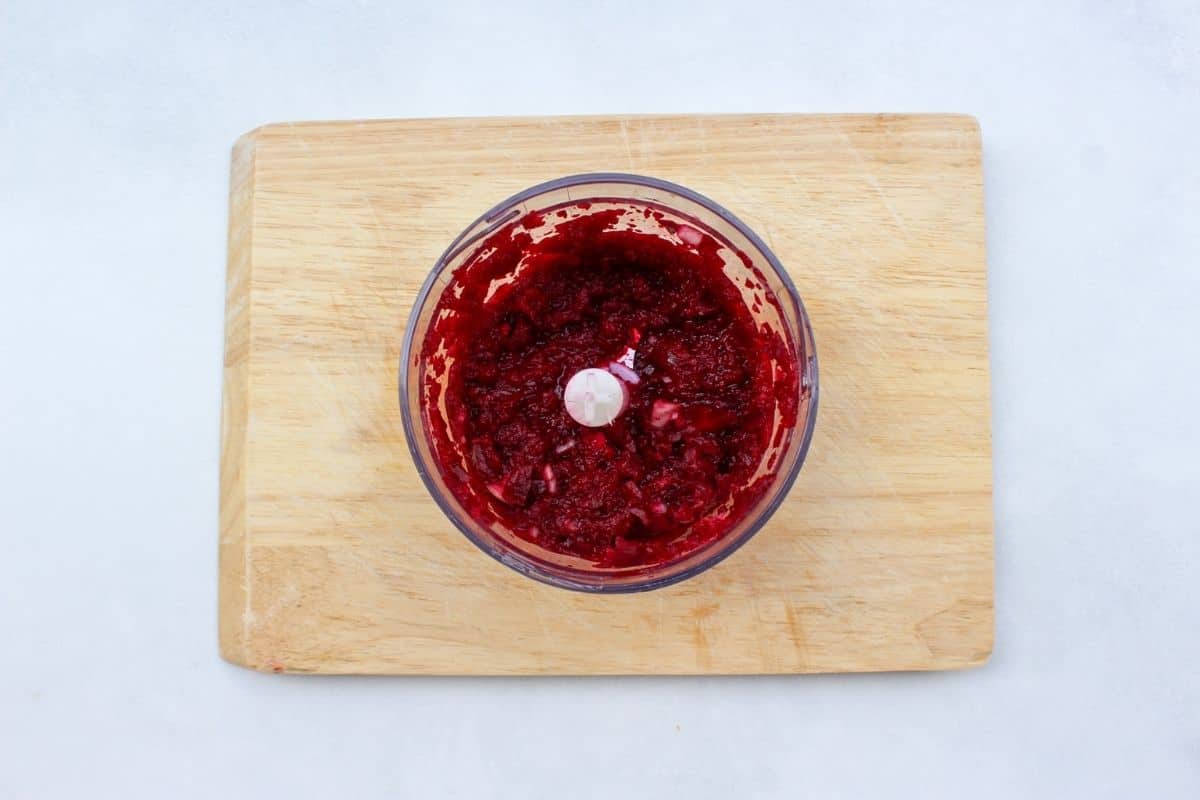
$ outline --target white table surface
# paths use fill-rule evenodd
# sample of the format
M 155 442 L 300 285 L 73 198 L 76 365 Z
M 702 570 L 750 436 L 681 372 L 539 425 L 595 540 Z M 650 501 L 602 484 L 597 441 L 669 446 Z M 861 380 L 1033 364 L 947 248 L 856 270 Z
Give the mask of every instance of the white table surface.
M 902 11 L 860 4 L 641 2 L 568 13 L 565 4 L 479 2 L 453 9 L 382 3 L 45 3 L 0 3 L 0 603 L 0 797 L 575 797 L 621 795 L 655 797 L 1200 797 L 1200 378 L 1200 156 L 1200 14 L 1197 2 L 909 2 Z M 216 652 L 217 461 L 229 145 L 241 133 L 264 122 L 296 119 L 619 112 L 887 111 L 966 111 L 981 119 L 985 145 L 994 407 L 997 623 L 996 652 L 987 667 L 961 673 L 716 679 L 333 679 L 260 675 L 222 663 Z

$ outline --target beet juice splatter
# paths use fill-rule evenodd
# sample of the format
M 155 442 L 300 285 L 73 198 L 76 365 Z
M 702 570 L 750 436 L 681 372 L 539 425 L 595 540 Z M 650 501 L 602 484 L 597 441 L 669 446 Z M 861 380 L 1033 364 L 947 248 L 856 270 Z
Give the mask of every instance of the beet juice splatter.
M 493 234 L 455 274 L 442 295 L 421 353 L 429 368 L 422 396 L 436 460 L 448 486 L 469 513 L 483 524 L 499 523 L 544 549 L 603 567 L 645 567 L 681 558 L 727 533 L 762 495 L 773 477 L 774 459 L 763 458 L 796 423 L 797 367 L 785 334 L 757 324 L 751 310 L 774 301 L 765 290 L 748 306 L 742 291 L 725 273 L 721 252 L 729 246 L 695 227 L 671 221 L 654 209 L 634 207 L 638 217 L 658 223 L 659 234 L 628 225 L 631 206 L 595 209 L 584 205 L 520 218 Z M 604 369 L 623 382 L 628 404 L 612 422 L 594 428 L 578 423 L 564 407 L 564 389 L 571 377 L 588 368 Z

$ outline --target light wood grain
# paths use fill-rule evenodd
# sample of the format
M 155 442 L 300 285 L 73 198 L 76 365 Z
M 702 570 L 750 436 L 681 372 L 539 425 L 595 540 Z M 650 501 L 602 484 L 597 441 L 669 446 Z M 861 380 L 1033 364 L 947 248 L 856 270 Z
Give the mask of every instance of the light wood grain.
M 969 116 L 917 116 L 751 116 L 426 120 L 270 125 L 243 136 L 233 150 L 221 467 L 220 640 L 225 658 L 257 669 L 296 672 L 465 674 L 750 673 L 940 669 L 982 664 L 992 650 L 992 506 L 984 238 L 979 129 Z M 647 594 L 600 597 L 553 589 L 521 577 L 479 552 L 442 517 L 413 469 L 401 427 L 396 383 L 402 331 L 419 285 L 448 242 L 483 210 L 524 187 L 561 175 L 592 171 L 630 171 L 683 183 L 729 208 L 763 236 L 791 273 L 812 315 L 821 367 L 821 404 L 814 443 L 798 482 L 776 516 L 750 543 L 713 570 L 681 584 Z

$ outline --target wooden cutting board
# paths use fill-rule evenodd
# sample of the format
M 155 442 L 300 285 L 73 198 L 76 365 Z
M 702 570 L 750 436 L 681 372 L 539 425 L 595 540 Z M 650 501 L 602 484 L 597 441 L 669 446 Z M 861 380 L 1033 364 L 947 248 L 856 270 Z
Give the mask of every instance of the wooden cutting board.
M 788 115 L 417 120 L 266 125 L 242 137 L 233 149 L 222 436 L 220 540 L 220 645 L 225 659 L 261 670 L 330 673 L 449 674 L 754 673 L 944 669 L 982 664 L 991 653 L 993 630 L 993 541 L 985 264 L 980 131 L 966 115 L 804 116 Z M 397 387 L 402 330 L 420 283 L 448 243 L 483 211 L 520 189 L 557 176 L 592 171 L 633 172 L 685 184 L 729 208 L 760 234 L 788 268 L 810 311 L 821 365 L 820 411 L 810 455 L 788 499 L 767 526 L 741 550 L 709 572 L 667 589 L 637 595 L 593 596 L 552 588 L 521 577 L 478 551 L 438 512 L 413 468 L 401 427 Z

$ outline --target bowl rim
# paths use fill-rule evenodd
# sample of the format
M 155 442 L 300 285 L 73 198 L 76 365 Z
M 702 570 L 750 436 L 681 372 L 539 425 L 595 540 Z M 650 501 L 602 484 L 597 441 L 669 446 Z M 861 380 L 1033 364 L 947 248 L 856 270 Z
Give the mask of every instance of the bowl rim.
M 414 466 L 429 494 L 447 519 L 470 541 L 495 560 L 521 574 L 547 585 L 594 594 L 621 594 L 655 590 L 686 580 L 717 565 L 745 545 L 773 516 L 790 492 L 806 459 L 811 444 L 819 406 L 819 369 L 815 339 L 806 307 L 789 274 L 773 251 L 752 229 L 726 208 L 707 197 L 682 185 L 654 177 L 618 172 L 594 172 L 569 175 L 533 185 L 494 205 L 463 230 L 439 257 L 426 277 L 412 304 L 401 344 L 398 397 L 406 440 Z M 587 583 L 547 572 L 542 568 L 510 550 L 494 547 L 479 538 L 441 496 L 442 492 L 433 481 L 416 445 L 416 428 L 406 395 L 419 308 L 423 306 L 445 266 L 464 247 L 493 232 L 515 215 L 515 207 L 537 195 L 574 186 L 597 183 L 626 184 L 657 189 L 683 197 L 713 212 L 738 231 L 762 254 L 780 279 L 796 306 L 800 330 L 793 330 L 800 343 L 812 351 L 803 353 L 807 363 L 799 379 L 811 391 L 809 410 L 799 442 L 797 456 L 774 496 L 761 511 L 755 521 L 733 541 L 691 566 L 675 573 L 614 585 Z M 493 223 L 489 228 L 478 230 L 482 223 Z M 722 537 L 706 546 L 711 546 L 723 541 Z

